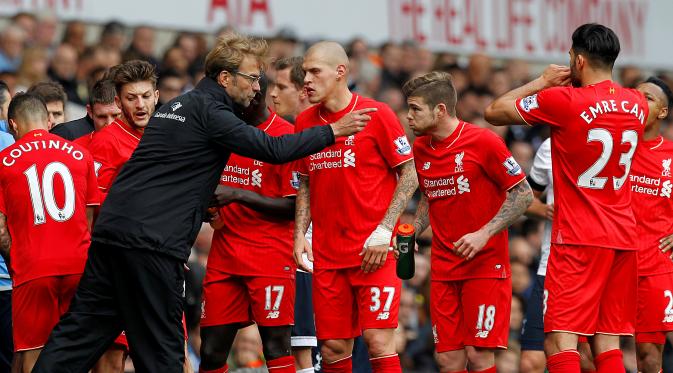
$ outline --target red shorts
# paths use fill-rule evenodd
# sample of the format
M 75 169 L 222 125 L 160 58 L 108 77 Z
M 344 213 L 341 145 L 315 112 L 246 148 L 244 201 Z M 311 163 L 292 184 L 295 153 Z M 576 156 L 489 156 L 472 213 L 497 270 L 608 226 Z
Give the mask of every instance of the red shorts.
M 16 352 L 43 348 L 52 330 L 59 320 L 61 315 L 66 312 L 77 288 L 81 275 L 52 276 L 39 278 L 24 283 L 12 290 L 12 314 L 14 347 Z
M 401 280 L 395 275 L 395 259 L 389 254 L 383 267 L 374 272 L 365 273 L 358 267 L 339 269 L 315 269 L 313 275 L 313 300 L 315 315 L 316 333 L 319 340 L 334 339 L 349 339 L 360 335 L 362 330 L 373 329 L 396 328 L 398 324 L 398 317 L 401 287 Z
M 462 349 L 466 346 L 474 346 L 486 348 L 506 348 L 508 343 L 512 290 L 511 278 L 501 279 L 489 278 L 485 279 L 470 279 L 455 281 L 431 281 L 430 310 L 435 344 L 437 353 Z
M 636 340 L 639 336 L 642 338 L 653 339 L 639 335 L 643 333 L 650 333 L 661 332 L 665 341 L 665 332 L 673 331 L 673 273 L 667 273 L 663 274 L 638 277 L 638 306 L 636 326 Z M 661 335 L 655 339 L 661 341 Z
M 291 278 L 240 276 L 219 273 L 204 283 L 201 322 L 202 327 L 240 323 L 250 323 L 254 322 L 261 326 L 282 326 L 294 324 L 295 280 Z
M 565 332 L 583 335 L 605 334 L 616 335 L 633 335 L 635 330 L 636 306 L 637 270 L 636 251 L 616 250 L 589 246 L 552 244 L 545 283 L 545 289 L 548 293 L 546 313 L 544 317 L 544 332 Z

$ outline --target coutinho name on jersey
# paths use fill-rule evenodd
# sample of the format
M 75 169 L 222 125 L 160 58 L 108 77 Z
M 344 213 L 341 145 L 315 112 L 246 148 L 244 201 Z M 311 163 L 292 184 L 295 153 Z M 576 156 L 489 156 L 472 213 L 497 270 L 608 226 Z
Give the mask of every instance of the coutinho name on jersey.
M 585 122 L 589 124 L 599 115 L 615 112 L 620 112 L 632 114 L 639 120 L 641 124 L 644 124 L 645 117 L 643 109 L 639 107 L 638 103 L 631 103 L 627 100 L 620 101 L 619 103 L 614 100 L 601 100 L 590 106 L 585 110 L 580 113 L 580 115 Z
M 20 144 L 18 147 L 10 151 L 8 155 L 4 157 L 2 161 L 5 166 L 10 167 L 17 161 L 15 160 L 19 158 L 24 154 L 33 151 L 39 150 L 52 149 L 60 150 L 72 156 L 76 160 L 82 160 L 84 156 L 82 152 L 74 149 L 74 147 L 68 141 L 50 140 L 37 140 Z

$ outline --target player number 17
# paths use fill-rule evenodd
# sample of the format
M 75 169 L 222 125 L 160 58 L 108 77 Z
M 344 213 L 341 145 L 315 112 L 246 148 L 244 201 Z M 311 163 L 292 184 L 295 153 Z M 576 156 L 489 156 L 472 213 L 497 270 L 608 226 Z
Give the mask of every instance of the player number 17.
M 608 179 L 607 177 L 600 177 L 596 176 L 605 168 L 611 156 L 613 149 L 613 140 L 612 136 L 608 130 L 601 128 L 595 128 L 588 131 L 587 143 L 597 141 L 601 143 L 603 147 L 601 155 L 595 163 L 579 176 L 577 184 L 580 187 L 592 189 L 604 189 Z M 621 144 L 630 144 L 630 148 L 627 152 L 620 155 L 619 164 L 624 166 L 625 170 L 624 175 L 618 178 L 613 176 L 613 186 L 614 190 L 619 190 L 627 179 L 630 169 L 632 160 L 638 141 L 638 135 L 636 131 L 630 130 L 622 132 Z

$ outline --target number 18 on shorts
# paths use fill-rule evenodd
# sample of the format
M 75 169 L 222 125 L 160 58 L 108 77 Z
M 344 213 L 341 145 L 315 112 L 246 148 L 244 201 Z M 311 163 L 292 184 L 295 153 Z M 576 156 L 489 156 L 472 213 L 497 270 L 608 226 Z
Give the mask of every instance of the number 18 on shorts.
M 474 346 L 486 348 L 506 348 L 509 330 L 509 318 L 511 306 L 511 278 L 505 279 L 470 279 L 455 281 L 431 281 L 431 315 L 433 326 L 433 333 L 437 352 L 443 352 L 462 349 L 466 346 Z

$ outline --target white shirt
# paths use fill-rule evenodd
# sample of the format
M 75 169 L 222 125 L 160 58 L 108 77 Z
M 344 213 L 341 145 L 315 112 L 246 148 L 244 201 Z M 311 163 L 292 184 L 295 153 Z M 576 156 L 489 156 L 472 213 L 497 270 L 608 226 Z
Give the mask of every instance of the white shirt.
M 552 163 L 551 158 L 551 143 L 550 139 L 546 139 L 539 148 L 535 156 L 533 164 L 529 173 L 529 177 L 538 185 L 546 186 L 547 200 L 547 205 L 552 205 L 554 201 L 553 188 Z M 545 276 L 547 267 L 548 259 L 550 251 L 551 229 L 552 222 L 545 219 L 544 234 L 541 247 L 541 256 L 537 274 L 541 276 Z

